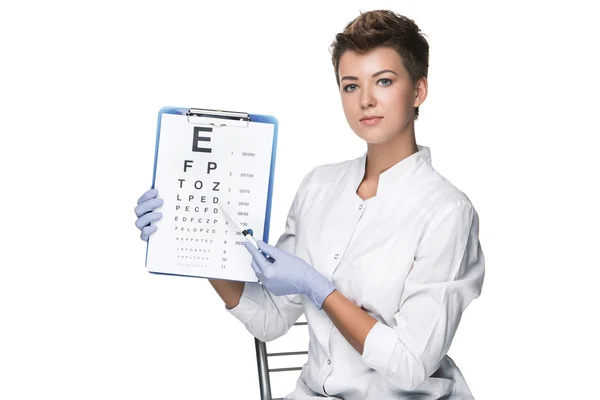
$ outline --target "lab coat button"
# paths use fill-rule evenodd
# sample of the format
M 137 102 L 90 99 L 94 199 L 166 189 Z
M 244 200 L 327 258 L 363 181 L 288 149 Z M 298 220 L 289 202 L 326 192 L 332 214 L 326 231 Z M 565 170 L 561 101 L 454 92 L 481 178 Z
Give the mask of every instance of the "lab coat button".
M 329 365 L 331 364 L 331 360 L 329 358 L 327 361 L 328 366 Z
M 359 210 L 362 210 L 363 206 L 362 204 L 360 205 L 359 206 Z
M 340 254 L 335 254 L 334 259 L 338 259 L 339 255 Z

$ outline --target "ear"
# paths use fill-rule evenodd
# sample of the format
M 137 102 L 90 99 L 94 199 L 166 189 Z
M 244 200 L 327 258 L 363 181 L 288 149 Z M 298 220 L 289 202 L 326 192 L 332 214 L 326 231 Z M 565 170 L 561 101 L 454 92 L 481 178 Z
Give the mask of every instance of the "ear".
M 427 98 L 428 88 L 428 81 L 426 77 L 421 77 L 416 83 L 414 91 L 415 96 L 414 100 L 413 107 L 417 107 L 421 105 L 425 100 Z

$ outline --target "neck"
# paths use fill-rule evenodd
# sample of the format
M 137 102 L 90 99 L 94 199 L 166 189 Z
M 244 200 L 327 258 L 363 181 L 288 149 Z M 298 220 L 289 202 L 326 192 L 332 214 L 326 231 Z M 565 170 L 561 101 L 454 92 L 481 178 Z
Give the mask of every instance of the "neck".
M 384 143 L 372 144 L 368 142 L 367 158 L 365 170 L 364 180 L 376 182 L 379 180 L 379 175 L 394 165 L 418 151 L 413 126 L 409 126 L 406 131 L 396 136 L 392 139 Z

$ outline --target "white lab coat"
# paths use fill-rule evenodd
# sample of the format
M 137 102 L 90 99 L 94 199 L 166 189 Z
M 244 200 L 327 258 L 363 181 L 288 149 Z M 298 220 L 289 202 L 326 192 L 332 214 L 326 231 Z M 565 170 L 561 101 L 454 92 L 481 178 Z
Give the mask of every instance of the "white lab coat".
M 376 197 L 362 200 L 356 192 L 365 172 L 366 152 L 356 159 L 316 167 L 305 176 L 297 192 L 287 218 L 285 230 L 275 246 L 302 258 L 333 282 L 337 290 L 378 321 L 367 336 L 362 356 L 349 344 L 323 310 L 319 310 L 302 295 L 274 296 L 258 283 L 246 283 L 240 302 L 234 309 L 225 309 L 242 322 L 251 334 L 266 343 L 284 335 L 303 312 L 307 318 L 310 337 L 308 360 L 301 372 L 296 389 L 287 399 L 310 399 L 326 396 L 347 400 L 378 399 L 473 399 L 472 395 L 461 372 L 447 353 L 464 310 L 481 293 L 484 277 L 484 258 L 478 236 L 479 224 L 478 215 L 468 197 L 432 168 L 430 148 L 418 145 L 419 150 L 380 174 Z

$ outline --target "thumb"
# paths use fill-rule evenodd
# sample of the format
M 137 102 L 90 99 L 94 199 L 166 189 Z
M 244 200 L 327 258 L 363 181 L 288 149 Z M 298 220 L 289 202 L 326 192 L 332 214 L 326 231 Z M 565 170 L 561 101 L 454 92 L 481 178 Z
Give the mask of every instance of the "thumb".
M 266 243 L 261 240 L 257 240 L 257 243 L 259 247 L 263 252 L 276 259 L 279 257 L 277 257 L 280 253 L 280 252 L 278 248 L 270 245 Z
M 246 241 L 245 241 L 242 243 L 244 246 L 253 257 L 256 257 L 260 255 L 256 248 L 250 243 Z
M 254 247 L 251 243 L 247 242 L 243 242 L 244 247 L 248 250 L 252 257 L 259 267 L 261 269 L 265 268 L 265 265 L 268 263 L 264 256 L 259 252 L 259 250 Z

